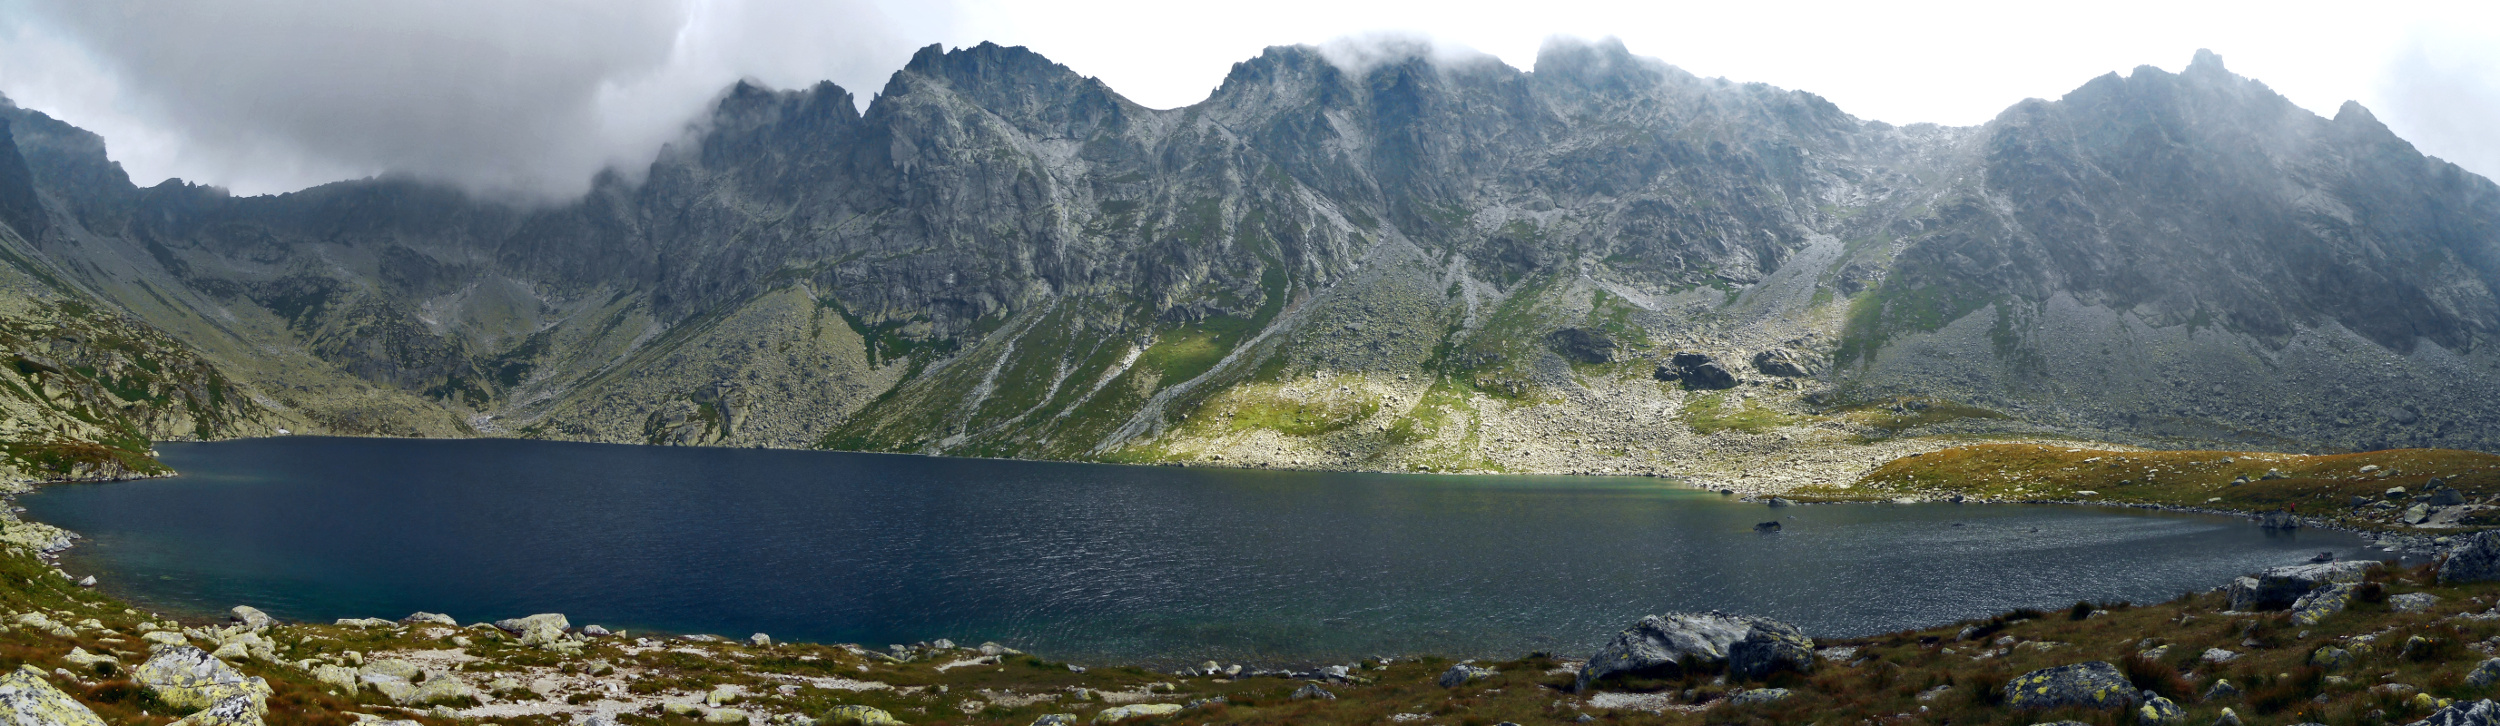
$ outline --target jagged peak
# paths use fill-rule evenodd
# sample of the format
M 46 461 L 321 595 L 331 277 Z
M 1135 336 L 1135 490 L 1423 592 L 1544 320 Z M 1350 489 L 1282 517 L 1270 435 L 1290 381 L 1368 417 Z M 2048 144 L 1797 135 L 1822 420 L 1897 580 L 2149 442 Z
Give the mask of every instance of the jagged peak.
M 1558 36 L 1549 39 L 1542 45 L 1532 68 L 1537 76 L 1592 87 L 1605 86 L 1656 85 L 1673 77 L 1692 78 L 1690 74 L 1658 59 L 1633 54 L 1619 38 L 1610 36 L 1594 41 Z
M 2222 56 L 2209 49 L 2199 48 L 2195 52 L 2189 65 L 2186 70 L 2187 73 L 2203 72 L 2214 73 L 2227 73 Z
M 2372 112 L 2355 100 L 2347 100 L 2339 108 L 2333 119 L 2337 124 L 2374 126 L 2381 129 L 2385 128 Z

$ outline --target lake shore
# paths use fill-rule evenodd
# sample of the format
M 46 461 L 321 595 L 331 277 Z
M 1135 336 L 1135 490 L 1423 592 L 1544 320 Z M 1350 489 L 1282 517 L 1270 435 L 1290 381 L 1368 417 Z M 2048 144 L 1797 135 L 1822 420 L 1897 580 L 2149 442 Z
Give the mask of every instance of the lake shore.
M 289 624 L 227 617 L 149 613 L 103 589 L 79 587 L 53 558 L 75 535 L 12 513 L 0 518 L 1 657 L 36 667 L 53 686 L 113 723 L 159 726 L 187 714 L 133 678 L 133 670 L 180 641 L 243 677 L 267 682 L 262 724 L 339 726 L 382 719 L 436 726 L 554 726 L 589 722 L 651 726 L 707 724 L 1040 724 L 1053 720 L 1193 723 L 1793 723 L 1874 720 L 2136 723 L 2135 707 L 2022 709 L 2006 702 L 2004 684 L 2037 670 L 2102 661 L 2177 707 L 2185 724 L 2231 717 L 2246 723 L 2404 723 L 2492 691 L 2469 680 L 2478 663 L 2500 652 L 2500 584 L 2441 582 L 2432 567 L 2377 567 L 2343 610 L 2306 622 L 2289 610 L 2238 611 L 2225 591 L 2205 592 L 2154 605 L 2102 603 L 2059 612 L 2026 611 L 1876 636 L 1814 639 L 1807 669 L 1736 678 L 1717 668 L 1616 677 L 1581 691 L 1576 680 L 1595 652 L 1525 653 L 1473 661 L 1429 656 L 1366 658 L 1328 666 L 1268 669 L 1216 661 L 1176 670 L 1109 663 L 1065 663 L 992 643 L 832 644 L 775 642 L 768 637 L 619 633 L 582 624 L 468 622 L 434 614 Z M 1853 487 L 1819 499 L 1842 502 L 1961 495 L 1972 501 L 2014 501 L 1987 485 L 1951 484 L 1934 469 L 1887 468 L 1890 477 L 1919 476 L 1918 488 Z M 2301 500 L 2314 478 L 2283 477 L 2252 486 L 2217 510 L 2243 513 L 2272 499 Z M 2171 507 L 2149 486 L 2135 500 L 2066 499 L 2096 505 Z M 2484 481 L 2460 476 L 2458 488 L 2480 497 Z
M 2403 723 L 2491 690 L 2468 679 L 2500 641 L 2500 583 L 2441 583 L 2434 567 L 2374 568 L 2345 609 L 2306 622 L 2290 611 L 2235 611 L 2229 594 L 2212 591 L 2150 606 L 2110 603 L 2058 612 L 2019 611 L 1992 618 L 1871 637 L 1814 640 L 1806 668 L 1738 678 L 1712 668 L 1611 678 L 1583 691 L 1575 683 L 1590 654 L 1564 653 L 1469 661 L 1429 657 L 1377 658 L 1315 668 L 1268 672 L 1220 662 L 1170 672 L 1113 664 L 1069 664 L 999 646 L 935 642 L 890 646 L 774 642 L 768 637 L 619 633 L 553 616 L 489 624 L 426 614 L 325 624 L 276 622 L 241 607 L 233 618 L 179 620 L 141 611 L 105 592 L 79 586 L 32 551 L 12 544 L 0 558 L 1 657 L 34 666 L 54 686 L 113 723 L 159 726 L 182 714 L 143 684 L 145 662 L 189 652 L 268 685 L 262 723 L 339 725 L 380 720 L 435 726 L 613 724 L 1038 724 L 1054 720 L 1196 723 L 1795 723 L 1896 718 L 1969 723 L 2134 720 L 2133 708 L 2018 708 L 2006 702 L 2004 683 L 2031 671 L 2090 662 L 2115 663 L 2134 685 L 2161 695 L 2189 723 L 2211 723 L 2228 709 L 2244 723 Z

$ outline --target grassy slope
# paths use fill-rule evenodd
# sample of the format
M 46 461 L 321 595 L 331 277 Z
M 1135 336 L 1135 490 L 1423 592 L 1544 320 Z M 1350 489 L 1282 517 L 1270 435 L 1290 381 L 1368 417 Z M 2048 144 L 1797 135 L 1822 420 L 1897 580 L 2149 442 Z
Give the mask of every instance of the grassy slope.
M 2024 443 L 1973 445 L 1899 459 L 1883 465 L 1850 485 L 1799 490 L 1797 496 L 1813 499 L 1885 499 L 1906 496 L 1929 498 L 1958 494 L 1995 500 L 2078 500 L 2188 506 L 2256 512 L 2292 509 L 2305 516 L 2329 517 L 2356 527 L 2381 526 L 2392 509 L 2350 507 L 2352 496 L 2378 499 L 2392 486 L 2420 493 L 2431 478 L 2439 478 L 2475 503 L 2500 492 L 2500 455 L 2451 450 L 2405 449 L 2338 455 L 2307 455 L 2212 451 L 2145 451 Z M 2265 479 L 2269 470 L 2280 472 L 2281 478 Z

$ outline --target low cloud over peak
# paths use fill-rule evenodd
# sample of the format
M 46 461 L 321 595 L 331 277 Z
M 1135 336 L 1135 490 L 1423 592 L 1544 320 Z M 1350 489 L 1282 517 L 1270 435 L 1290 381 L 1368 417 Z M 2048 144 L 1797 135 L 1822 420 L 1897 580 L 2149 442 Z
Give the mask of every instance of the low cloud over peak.
M 343 3 L 324 0 L 0 0 L 0 94 L 103 135 L 138 184 L 176 176 L 249 194 L 287 191 L 338 179 L 397 173 L 519 199 L 562 199 L 580 193 L 603 168 L 634 174 L 741 78 L 776 88 L 805 88 L 828 78 L 866 100 L 922 46 L 1023 45 L 1148 107 L 1167 108 L 1203 100 L 1231 66 L 1270 46 L 1304 44 L 1348 69 L 1423 57 L 1448 70 L 1482 58 L 1531 69 L 1542 50 L 1571 49 L 1590 62 L 1655 56 L 1697 75 L 1760 82 L 1821 95 L 1856 117 L 1897 123 L 1979 124 L 2025 97 L 2053 97 L 2094 76 L 2148 62 L 2173 63 L 2204 46 L 2231 57 L 2233 69 L 2324 115 L 2356 98 L 2423 150 L 2487 175 L 2500 174 L 2500 149 L 2485 130 L 2500 122 L 2500 15 L 2474 0 L 2409 0 L 2360 16 L 2130 0 L 2028 5 L 2019 11 L 1963 0 L 1929 0 L 1919 8 L 1833 3 L 1821 7 L 1553 0 L 1532 10 L 1488 0 L 1278 0 L 1255 7 L 1114 0 L 448 0 L 418 3 Z M 1611 40 L 1549 46 L 1555 35 Z M 1642 59 L 1644 73 L 1670 67 Z
M 390 173 L 449 183 L 481 193 L 552 199 L 578 195 L 604 167 L 634 172 L 728 86 L 744 77 L 791 88 L 829 77 L 850 87 L 879 78 L 909 54 L 888 14 L 869 1 L 451 0 L 428 3 L 337 3 L 320 0 L 224 0 L 214 3 L 131 4 L 85 0 L 0 0 L 12 13 L 0 32 L 39 41 L 0 54 L 0 91 L 103 133 L 143 186 L 152 174 L 190 177 L 248 193 L 280 192 L 332 180 Z

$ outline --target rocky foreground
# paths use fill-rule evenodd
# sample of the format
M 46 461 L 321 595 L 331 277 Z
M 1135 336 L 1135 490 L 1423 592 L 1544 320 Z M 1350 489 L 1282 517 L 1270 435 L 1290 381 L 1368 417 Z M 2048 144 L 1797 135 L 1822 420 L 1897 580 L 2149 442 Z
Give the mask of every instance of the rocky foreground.
M 971 648 L 943 641 L 881 647 L 614 631 L 548 614 L 468 624 L 444 614 L 290 624 L 243 605 L 215 623 L 169 617 L 128 606 L 55 568 L 42 553 L 67 543 L 60 530 L 12 520 L 0 575 L 0 721 L 16 726 L 146 725 L 281 726 L 386 722 L 386 726 L 798 724 L 1351 723 L 1667 723 L 2500 724 L 2500 591 L 2500 531 L 2460 537 L 2440 563 L 2408 568 L 2366 560 L 2282 566 L 2164 604 L 2079 603 L 2064 612 L 2015 611 L 1986 620 L 1866 638 L 1821 640 L 1780 621 L 1719 613 L 1663 613 L 1635 623 L 1585 660 L 1542 653 L 1503 662 L 1390 657 L 1279 672 L 1212 662 L 1173 672 L 1060 663 L 990 642 Z

